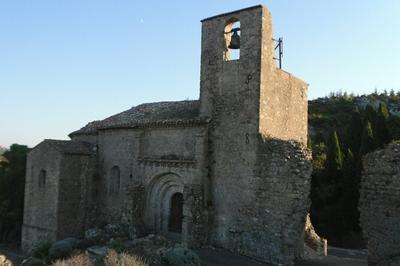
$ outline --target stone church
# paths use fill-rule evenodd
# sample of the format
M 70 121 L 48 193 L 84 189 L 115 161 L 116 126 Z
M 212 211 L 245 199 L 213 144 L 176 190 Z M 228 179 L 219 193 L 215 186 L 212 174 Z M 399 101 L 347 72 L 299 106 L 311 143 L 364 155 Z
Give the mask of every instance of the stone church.
M 244 9 L 207 18 L 202 21 L 200 100 L 142 104 L 100 121 L 94 121 L 69 135 L 70 141 L 44 140 L 28 154 L 22 246 L 26 248 L 43 239 L 55 240 L 70 237 L 82 237 L 85 230 L 100 223 L 124 223 L 144 226 L 151 232 L 177 236 L 188 248 L 211 245 L 256 258 L 272 264 L 291 264 L 294 258 L 302 256 L 305 220 L 309 207 L 310 176 L 311 172 L 310 155 L 305 146 L 307 139 L 307 83 L 276 67 L 271 15 L 263 5 Z

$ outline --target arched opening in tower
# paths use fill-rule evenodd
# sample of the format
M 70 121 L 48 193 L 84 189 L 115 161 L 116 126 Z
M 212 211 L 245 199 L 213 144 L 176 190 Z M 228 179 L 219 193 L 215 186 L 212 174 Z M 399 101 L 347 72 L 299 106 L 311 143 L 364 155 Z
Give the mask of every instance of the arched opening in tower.
M 182 231 L 183 210 L 183 197 L 182 193 L 176 193 L 171 196 L 170 210 L 170 214 L 169 218 L 168 231 L 170 232 L 181 233 Z

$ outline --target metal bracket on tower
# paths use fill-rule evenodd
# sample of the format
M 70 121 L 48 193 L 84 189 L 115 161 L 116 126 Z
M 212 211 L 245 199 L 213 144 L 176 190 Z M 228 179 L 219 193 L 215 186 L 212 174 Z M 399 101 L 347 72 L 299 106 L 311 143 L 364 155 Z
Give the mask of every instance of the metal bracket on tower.
M 276 52 L 278 49 L 278 57 L 274 57 L 274 60 L 277 60 L 279 65 L 279 69 L 282 69 L 282 65 L 283 51 L 283 38 L 280 37 L 278 40 L 274 39 L 272 40 L 274 41 L 276 45 L 274 49 Z

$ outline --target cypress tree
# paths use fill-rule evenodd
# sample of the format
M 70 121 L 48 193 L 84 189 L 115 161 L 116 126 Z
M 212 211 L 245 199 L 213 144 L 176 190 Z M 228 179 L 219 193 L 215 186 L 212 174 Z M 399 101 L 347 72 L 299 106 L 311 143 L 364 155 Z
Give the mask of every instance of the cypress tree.
M 367 120 L 364 128 L 361 140 L 360 152 L 359 153 L 361 156 L 366 154 L 375 149 L 375 144 L 372 127 L 371 122 Z
M 385 103 L 381 102 L 379 106 L 377 118 L 376 120 L 376 124 L 374 128 L 374 134 L 376 143 L 376 147 L 381 147 L 385 144 L 389 143 L 390 139 L 390 135 L 389 130 L 387 125 L 387 121 L 389 117 L 389 112 Z
M 338 136 L 336 131 L 333 131 L 329 139 L 328 144 L 327 154 L 326 165 L 326 169 L 328 173 L 333 175 L 337 175 L 340 170 L 342 170 L 343 164 L 343 156 Z
M 376 121 L 377 116 L 377 112 L 375 108 L 373 107 L 371 103 L 369 103 L 366 105 L 365 112 L 365 120 L 367 120 L 371 122 L 371 126 L 373 126 L 373 125 Z
M 343 193 L 344 195 L 342 204 L 342 208 L 348 230 L 359 230 L 358 222 L 359 216 L 358 207 L 359 191 L 360 177 L 357 167 L 358 163 L 352 151 L 348 148 L 345 158 L 343 166 L 344 186 Z
M 350 121 L 350 123 L 347 128 L 346 133 L 346 138 L 347 136 L 346 142 L 347 146 L 351 151 L 355 151 L 354 157 L 358 157 L 358 152 L 360 148 L 362 132 L 363 132 L 363 124 L 361 115 L 357 107 L 353 112 Z

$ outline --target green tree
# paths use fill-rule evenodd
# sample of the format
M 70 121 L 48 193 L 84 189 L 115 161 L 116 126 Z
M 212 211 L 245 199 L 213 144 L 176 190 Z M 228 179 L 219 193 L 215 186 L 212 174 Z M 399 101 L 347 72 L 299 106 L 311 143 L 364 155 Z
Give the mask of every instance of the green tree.
M 368 103 L 365 109 L 365 120 L 371 122 L 372 129 L 375 124 L 377 119 L 377 112 L 375 108 L 373 107 L 371 103 Z
M 391 140 L 399 140 L 400 138 L 400 117 L 393 115 L 391 115 L 388 119 L 387 124 Z
M 367 120 L 365 125 L 364 128 L 361 140 L 360 152 L 359 153 L 361 156 L 366 154 L 370 152 L 375 149 L 375 142 L 374 138 L 373 133 L 371 122 Z
M 355 157 L 358 157 L 358 152 L 360 148 L 361 143 L 361 139 L 360 136 L 362 135 L 363 129 L 363 124 L 361 115 L 357 107 L 353 112 L 350 121 L 346 130 L 346 139 L 347 147 L 352 151 L 356 151 Z
M 342 208 L 346 222 L 347 230 L 351 231 L 354 230 L 359 231 L 359 215 L 358 206 L 359 194 L 360 174 L 358 168 L 358 163 L 352 151 L 348 149 L 345 157 L 343 169 L 343 174 L 344 178 L 343 185 L 343 197 Z
M 376 145 L 376 147 L 381 147 L 385 144 L 389 143 L 390 141 L 390 135 L 389 130 L 387 126 L 387 121 L 390 115 L 386 105 L 384 102 L 381 102 L 379 106 L 378 113 L 376 120 L 376 123 L 374 129 L 374 133 Z
M 336 175 L 341 169 L 342 171 L 343 163 L 343 156 L 337 132 L 333 131 L 330 136 L 328 143 L 327 152 L 326 165 L 326 169 L 330 175 Z
M 6 160 L 0 161 L 0 221 L 2 221 L 2 227 L 0 233 L 1 240 L 10 241 L 14 241 L 20 239 L 20 229 L 22 224 L 23 216 L 24 191 L 25 181 L 26 156 L 29 150 L 27 146 L 23 145 L 13 144 L 9 150 L 5 151 L 3 155 Z

